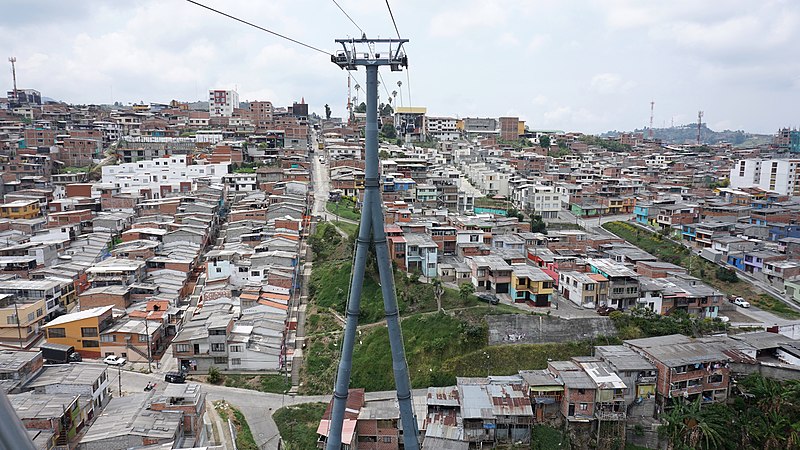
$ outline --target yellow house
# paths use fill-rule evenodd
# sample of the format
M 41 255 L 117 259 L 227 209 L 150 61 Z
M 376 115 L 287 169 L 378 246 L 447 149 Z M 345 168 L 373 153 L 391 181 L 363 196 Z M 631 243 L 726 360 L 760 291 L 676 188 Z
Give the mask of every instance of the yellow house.
M 45 317 L 44 311 L 46 306 L 43 298 L 35 301 L 28 301 L 18 300 L 14 295 L 8 294 L 0 294 L 0 343 L 14 347 L 22 346 L 27 347 L 38 339 L 41 325 Z
M 549 306 L 553 290 L 553 279 L 546 273 L 537 267 L 521 264 L 519 265 L 512 265 L 512 271 L 510 291 L 509 292 L 514 302 L 531 302 L 536 306 Z
M 32 219 L 38 217 L 40 214 L 40 208 L 38 200 L 16 200 L 10 203 L 0 204 L 0 218 L 17 219 Z
M 101 357 L 100 344 L 100 333 L 113 324 L 112 305 L 88 309 L 83 311 L 60 316 L 44 325 L 46 332 L 46 342 L 73 346 L 76 352 L 80 353 L 83 358 L 97 358 Z

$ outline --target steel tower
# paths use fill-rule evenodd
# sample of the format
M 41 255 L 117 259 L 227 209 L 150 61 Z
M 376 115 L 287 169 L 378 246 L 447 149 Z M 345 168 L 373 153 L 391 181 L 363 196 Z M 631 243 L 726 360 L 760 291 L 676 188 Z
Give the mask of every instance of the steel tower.
M 364 204 L 362 210 L 349 298 L 347 303 L 346 322 L 341 355 L 337 373 L 328 439 L 326 445 L 326 450 L 340 450 L 343 420 L 349 388 L 352 364 L 352 357 L 360 310 L 360 303 L 369 245 L 373 243 L 375 249 L 389 337 L 395 382 L 402 426 L 404 448 L 408 450 L 419 450 L 419 442 L 417 424 L 413 409 L 409 375 L 401 333 L 395 287 L 384 227 L 383 207 L 379 176 L 377 99 L 378 95 L 378 70 L 380 66 L 389 66 L 392 71 L 400 71 L 402 67 L 407 67 L 407 58 L 401 48 L 408 39 L 368 39 L 363 35 L 361 39 L 337 39 L 344 49 L 331 57 L 332 62 L 347 70 L 357 70 L 358 66 L 364 66 L 366 70 L 367 117 L 365 134 L 366 143 Z

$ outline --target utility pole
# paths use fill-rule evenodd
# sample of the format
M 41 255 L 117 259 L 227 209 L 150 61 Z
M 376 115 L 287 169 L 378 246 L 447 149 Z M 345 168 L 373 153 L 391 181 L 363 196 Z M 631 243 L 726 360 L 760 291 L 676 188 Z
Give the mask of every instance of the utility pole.
M 361 296 L 369 247 L 373 242 L 376 255 L 390 344 L 394 376 L 402 426 L 404 448 L 408 450 L 419 450 L 418 428 L 413 409 L 410 381 L 400 327 L 395 287 L 384 227 L 379 169 L 378 146 L 377 88 L 379 66 L 389 66 L 392 71 L 400 71 L 402 67 L 407 67 L 407 58 L 402 50 L 402 45 L 409 41 L 405 39 L 337 39 L 344 49 L 331 56 L 331 61 L 346 70 L 357 70 L 358 66 L 364 66 L 366 70 L 367 117 L 365 130 L 366 144 L 364 199 L 351 282 L 350 295 L 347 303 L 346 324 L 334 392 L 329 436 L 325 448 L 329 450 L 341 449 L 342 428 L 348 394 L 352 364 L 352 357 L 357 330 Z M 355 52 L 358 45 L 360 52 Z
M 650 114 L 649 133 L 649 139 L 652 140 L 654 136 L 653 128 L 654 112 L 654 101 L 650 102 L 651 109 Z
M 145 317 L 145 324 L 147 339 L 147 347 L 148 365 L 148 369 L 149 373 L 152 373 L 152 362 L 151 345 L 151 341 L 149 331 L 149 318 L 152 311 L 148 311 Z

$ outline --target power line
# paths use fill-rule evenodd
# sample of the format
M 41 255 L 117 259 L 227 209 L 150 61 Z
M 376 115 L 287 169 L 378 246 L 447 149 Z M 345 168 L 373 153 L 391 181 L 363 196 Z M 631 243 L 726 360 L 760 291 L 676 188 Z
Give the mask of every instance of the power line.
M 391 94 L 389 93 L 388 89 L 385 84 L 381 74 L 379 70 L 378 74 L 380 79 L 380 85 L 383 86 L 384 89 L 387 95 L 387 98 L 391 98 Z
M 366 34 L 365 33 L 361 28 L 351 17 L 339 4 L 336 0 L 332 0 L 333 2 L 340 10 L 351 22 L 356 28 L 358 28 L 362 35 Z
M 398 38 L 398 39 L 402 39 L 400 35 L 399 30 L 396 23 L 394 18 L 393 13 L 388 0 L 386 0 L 386 3 L 391 19 L 397 34 Z
M 318 52 L 322 53 L 329 56 L 333 56 L 330 52 L 322 50 L 316 47 L 304 43 L 255 24 L 210 7 L 193 0 L 185 0 L 188 2 L 195 5 L 242 23 L 268 33 L 281 38 Z

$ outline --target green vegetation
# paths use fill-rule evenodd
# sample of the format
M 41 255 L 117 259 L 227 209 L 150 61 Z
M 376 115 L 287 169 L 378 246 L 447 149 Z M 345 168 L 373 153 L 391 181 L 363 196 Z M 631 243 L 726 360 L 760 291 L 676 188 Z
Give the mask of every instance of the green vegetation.
M 232 173 L 251 173 L 249 174 L 255 173 L 257 168 L 261 166 L 260 164 L 252 163 L 242 163 L 235 166 Z
M 499 209 L 506 210 L 509 206 L 509 201 L 505 199 L 497 199 L 489 197 L 483 197 L 475 198 L 475 206 L 484 208 Z
M 514 140 L 507 140 L 499 138 L 497 140 L 498 145 L 505 146 L 510 146 L 516 149 L 520 149 L 533 147 L 533 143 L 529 139 L 525 138 L 521 138 Z
M 745 448 L 762 448 L 766 450 L 800 448 L 800 380 L 781 382 L 753 374 L 739 381 L 737 387 L 743 395 L 733 397 L 733 401 L 726 404 L 701 405 L 699 398 L 696 402 L 688 402 L 676 397 L 674 407 L 667 410 L 663 416 L 664 424 L 659 430 L 660 435 L 670 441 L 675 450 L 715 450 Z
M 538 215 L 531 216 L 531 232 L 536 233 L 540 233 L 547 234 L 547 224 L 543 221 L 542 217 Z
M 562 448 L 565 450 L 571 448 L 570 441 L 568 435 L 555 428 L 545 425 L 534 425 L 531 430 L 531 450 L 550 450 Z
M 360 211 L 355 208 L 355 204 L 351 199 L 343 198 L 338 202 L 327 202 L 326 207 L 327 211 L 342 218 L 356 221 L 360 220 Z
M 631 152 L 631 146 L 629 145 L 620 143 L 619 141 L 606 138 L 597 137 L 597 136 L 586 135 L 579 138 L 579 140 L 589 145 L 595 145 L 612 152 Z
M 688 336 L 698 336 L 726 331 L 726 324 L 710 319 L 701 319 L 689 315 L 681 311 L 677 311 L 668 316 L 661 316 L 648 309 L 634 308 L 627 314 L 617 311 L 613 312 L 609 315 L 618 331 L 618 337 L 623 340 L 677 334 L 682 334 Z
M 355 236 L 358 230 L 358 225 L 340 221 L 338 222 L 334 222 L 335 226 L 350 236 Z
M 385 123 L 381 128 L 379 134 L 379 139 L 388 141 L 393 140 L 397 138 L 397 133 L 394 125 L 390 123 Z
M 91 167 L 92 166 L 79 167 L 75 167 L 70 166 L 60 169 L 61 174 L 62 173 L 68 173 L 72 174 L 77 173 L 86 173 L 90 171 Z
M 223 400 L 213 402 L 214 407 L 223 419 L 227 421 L 230 418 L 234 425 L 236 432 L 236 445 L 239 450 L 258 450 L 259 448 L 255 441 L 246 419 L 241 411 L 231 405 Z
M 303 404 L 287 406 L 279 409 L 273 414 L 273 418 L 278 428 L 281 438 L 286 445 L 283 448 L 294 450 L 311 449 L 316 448 L 317 435 L 316 432 L 317 428 L 326 408 L 326 403 L 306 403 Z
M 291 388 L 291 382 L 285 375 L 277 374 L 254 375 L 234 374 L 227 374 L 223 376 L 223 382 L 226 387 L 232 387 L 244 389 L 249 389 L 263 392 L 280 393 L 287 391 Z
M 326 103 L 324 107 L 325 109 L 325 114 L 326 120 L 330 120 L 330 119 L 332 112 L 330 106 L 327 104 Z
M 560 158 L 567 155 L 572 154 L 572 150 L 566 146 L 560 145 L 556 147 L 548 147 L 547 155 L 554 158 Z
M 628 223 L 616 221 L 603 224 L 602 227 L 643 250 L 665 261 L 688 269 L 691 275 L 699 278 L 704 282 L 730 296 L 737 297 L 743 297 L 754 305 L 787 319 L 800 319 L 800 314 L 782 302 L 767 295 L 759 293 L 753 285 L 729 280 L 738 280 L 735 273 L 731 276 L 727 274 L 728 269 L 718 272 L 719 266 L 695 255 L 688 249 L 681 245 L 671 241 L 660 234 L 641 229 L 637 226 Z
M 214 384 L 218 384 L 223 381 L 222 380 L 222 376 L 220 372 L 217 367 L 213 366 L 209 368 L 207 377 L 207 381 L 210 383 Z
M 329 222 L 318 223 L 314 234 L 309 237 L 308 241 L 313 253 L 315 261 L 326 261 L 338 250 L 342 243 L 342 238 L 334 225 Z
M 756 297 L 749 300 L 752 304 L 752 305 L 762 309 L 770 311 L 781 317 L 789 319 L 800 319 L 800 313 L 783 302 L 767 294 L 761 294 Z
M 539 145 L 545 149 L 549 149 L 551 145 L 551 141 L 550 136 L 547 135 L 543 135 L 539 137 Z

